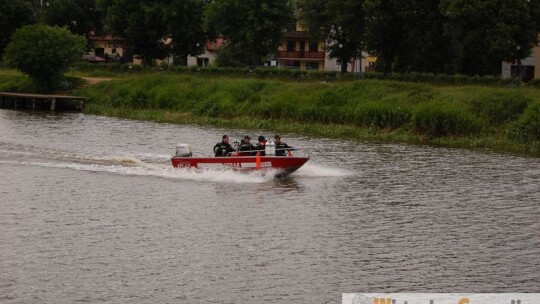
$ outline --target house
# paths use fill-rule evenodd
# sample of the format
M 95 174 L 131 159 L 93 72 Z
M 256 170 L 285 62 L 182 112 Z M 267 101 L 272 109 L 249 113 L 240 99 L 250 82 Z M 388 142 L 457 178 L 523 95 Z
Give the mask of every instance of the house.
M 195 56 L 188 56 L 187 63 L 188 66 L 193 66 L 204 67 L 213 64 L 217 57 L 219 50 L 224 46 L 225 42 L 223 38 L 218 38 L 214 41 L 207 40 L 203 53 L 199 55 Z
M 341 63 L 339 59 L 334 58 L 330 58 L 329 53 L 326 48 L 326 42 L 321 39 L 314 39 L 310 32 L 304 30 L 299 22 L 297 22 L 295 31 L 286 32 L 284 36 L 284 42 L 279 48 L 277 54 L 278 66 L 282 68 L 293 68 L 303 70 L 336 71 L 341 71 Z M 348 63 L 348 72 L 364 72 L 373 70 L 376 58 L 363 53 L 363 58 L 355 59 Z
M 325 69 L 325 61 L 327 57 L 325 51 L 325 44 L 324 40 L 315 40 L 308 31 L 303 30 L 302 26 L 297 22 L 295 31 L 286 32 L 284 36 L 284 41 L 278 49 L 277 56 L 277 63 L 279 67 L 294 68 L 302 70 L 319 70 L 321 71 Z
M 124 44 L 124 40 L 125 39 L 108 35 L 106 36 L 91 36 L 91 40 L 93 44 L 93 55 L 106 59 L 108 61 L 117 61 L 124 57 L 125 53 Z
M 528 57 L 519 61 L 509 62 L 502 62 L 502 67 L 501 78 L 514 78 L 519 76 L 523 81 L 528 81 L 532 79 L 540 79 L 540 34 L 539 36 L 536 45 L 531 51 L 531 55 Z

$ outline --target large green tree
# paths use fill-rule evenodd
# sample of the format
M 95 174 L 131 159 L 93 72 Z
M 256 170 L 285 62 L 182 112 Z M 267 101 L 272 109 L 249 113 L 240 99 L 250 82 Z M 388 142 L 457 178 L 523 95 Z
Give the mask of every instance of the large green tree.
M 86 41 L 84 37 L 72 34 L 67 28 L 53 27 L 40 24 L 24 26 L 15 32 L 5 50 L 4 60 L 11 66 L 30 76 L 38 87 L 45 91 L 52 91 L 58 87 L 63 78 L 63 72 L 69 68 L 69 66 L 80 59 L 84 53 Z
M 359 58 L 362 56 L 363 40 L 363 36 L 365 28 L 364 17 L 363 1 L 359 0 L 300 0 L 297 4 L 300 11 L 300 18 L 303 23 L 316 38 L 323 38 L 326 42 L 326 47 L 330 57 L 340 59 L 341 63 L 341 72 L 346 74 L 348 62 L 355 58 Z
M 165 8 L 164 1 L 138 0 L 109 0 L 104 4 L 107 8 L 107 25 L 112 33 L 125 38 L 125 41 L 130 52 L 141 57 L 144 65 L 151 65 L 154 59 L 161 59 L 165 57 L 168 51 L 165 42 L 167 35 L 167 25 L 165 21 Z
M 40 16 L 41 21 L 48 25 L 65 26 L 72 32 L 79 35 L 83 35 L 89 38 L 90 32 L 93 31 L 100 31 L 102 15 L 98 8 L 95 0 L 55 0 L 44 3 L 41 9 Z
M 265 58 L 270 54 L 274 53 L 282 42 L 284 32 L 291 21 L 293 17 L 293 8 L 290 0 L 218 0 L 210 2 L 206 7 L 205 12 L 205 24 L 211 38 L 215 38 L 221 36 L 227 40 L 228 46 L 236 51 L 246 64 L 251 65 L 260 65 Z
M 401 72 L 409 72 L 414 71 L 418 72 L 441 73 L 445 72 L 450 73 L 455 72 L 450 63 L 452 62 L 452 54 L 449 40 L 444 34 L 444 30 L 445 18 L 440 10 L 440 0 L 410 0 L 407 6 L 400 13 L 403 32 L 402 41 L 396 54 L 394 70 Z M 380 33 L 370 33 L 372 39 L 378 39 L 374 37 Z
M 378 56 L 377 68 L 381 70 L 386 74 L 391 73 L 393 68 L 394 62 L 399 51 L 403 46 L 403 42 L 406 34 L 405 27 L 405 21 L 404 12 L 409 10 L 410 0 L 365 0 L 364 5 L 366 16 L 366 36 L 365 34 L 366 49 L 369 53 Z
M 496 74 L 500 73 L 501 62 L 518 60 L 528 56 L 533 45 L 536 41 L 537 35 L 538 23 L 533 17 L 532 1 L 526 0 L 442 0 L 442 11 L 448 19 L 446 30 L 454 47 L 455 62 L 461 72 L 467 74 Z
M 30 24 L 35 22 L 36 11 L 32 0 L 0 0 L 0 56 L 9 42 L 11 36 L 15 31 L 15 30 L 24 25 Z
M 175 61 L 181 61 L 176 63 L 183 65 L 187 65 L 187 55 L 195 56 L 201 51 L 205 44 L 206 40 L 206 36 L 203 27 L 203 16 L 205 0 L 171 0 L 166 7 L 164 14 L 165 21 L 167 28 L 167 34 L 172 40 L 171 51 L 175 56 Z

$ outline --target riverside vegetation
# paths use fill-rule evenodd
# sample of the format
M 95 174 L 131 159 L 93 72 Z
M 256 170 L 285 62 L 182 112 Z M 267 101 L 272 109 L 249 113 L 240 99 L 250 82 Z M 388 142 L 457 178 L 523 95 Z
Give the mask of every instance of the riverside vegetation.
M 234 127 L 281 132 L 291 132 L 338 138 L 348 138 L 431 144 L 444 146 L 491 150 L 540 156 L 540 90 L 535 88 L 509 88 L 497 86 L 463 85 L 439 85 L 388 80 L 363 79 L 351 81 L 290 81 L 280 80 L 197 76 L 170 74 L 162 72 L 120 76 L 114 81 L 79 89 L 76 93 L 90 98 L 85 110 L 89 114 L 104 115 L 161 122 L 208 124 L 224 127 Z M 0 74 L 0 90 L 17 81 L 24 83 L 24 76 L 7 72 Z

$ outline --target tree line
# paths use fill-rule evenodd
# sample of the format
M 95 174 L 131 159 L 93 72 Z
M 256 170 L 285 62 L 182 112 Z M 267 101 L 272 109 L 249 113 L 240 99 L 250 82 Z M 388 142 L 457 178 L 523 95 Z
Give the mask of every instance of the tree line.
M 140 55 L 145 66 L 172 53 L 176 64 L 185 65 L 188 57 L 202 53 L 207 39 L 224 38 L 228 43 L 218 54 L 218 64 L 224 66 L 258 65 L 272 57 L 283 40 L 284 32 L 294 30 L 297 20 L 312 33 L 313 39 L 324 39 L 331 58 L 340 58 L 344 72 L 348 62 L 367 53 L 378 57 L 376 69 L 385 73 L 399 72 L 456 73 L 472 75 L 499 74 L 502 61 L 516 61 L 527 57 L 535 44 L 540 27 L 540 0 L 272 0 L 40 0 L 0 0 L 0 53 L 4 50 L 15 30 L 25 25 L 39 23 L 65 27 L 73 33 L 86 37 L 90 48 L 90 32 L 124 37 L 128 53 Z

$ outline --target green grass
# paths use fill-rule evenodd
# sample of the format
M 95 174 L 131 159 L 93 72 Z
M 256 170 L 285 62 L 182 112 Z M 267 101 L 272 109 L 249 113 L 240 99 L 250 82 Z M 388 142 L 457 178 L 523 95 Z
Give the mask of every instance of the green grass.
M 36 86 L 28 76 L 21 73 L 15 70 L 7 69 L 0 69 L 0 92 L 9 92 L 32 93 L 40 93 L 43 91 L 38 87 Z M 61 83 L 61 87 L 56 91 L 70 91 L 77 87 L 81 86 L 84 82 L 84 80 L 74 75 L 66 75 L 65 80 Z
M 539 117 L 536 113 L 540 99 L 540 91 L 533 88 L 510 89 L 497 87 L 475 86 L 437 86 L 428 84 L 378 80 L 360 80 L 329 83 L 319 81 L 301 82 L 260 79 L 190 76 L 162 73 L 156 74 L 130 76 L 111 82 L 84 89 L 77 93 L 91 98 L 86 110 L 91 113 L 162 122 L 208 124 L 219 126 L 264 129 L 271 131 L 299 133 L 338 138 L 350 138 L 420 143 L 476 149 L 486 149 L 534 155 L 540 155 L 538 131 Z
M 91 97 L 86 105 L 86 113 L 161 122 L 207 124 L 225 127 L 233 127 L 305 134 L 335 138 L 347 138 L 428 144 L 440 146 L 490 150 L 540 156 L 540 90 L 533 88 L 510 88 L 476 85 L 437 85 L 414 82 L 379 80 L 363 80 L 328 82 L 324 81 L 298 81 L 198 75 L 193 76 L 163 72 L 154 72 L 132 75 L 114 73 L 116 80 L 77 90 L 75 94 Z M 19 73 L 7 70 L 0 70 L 0 87 L 22 87 L 30 80 Z M 70 76 L 92 76 L 85 72 L 70 73 Z

